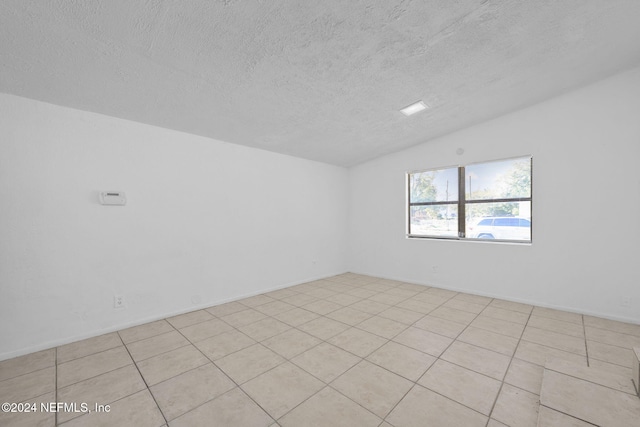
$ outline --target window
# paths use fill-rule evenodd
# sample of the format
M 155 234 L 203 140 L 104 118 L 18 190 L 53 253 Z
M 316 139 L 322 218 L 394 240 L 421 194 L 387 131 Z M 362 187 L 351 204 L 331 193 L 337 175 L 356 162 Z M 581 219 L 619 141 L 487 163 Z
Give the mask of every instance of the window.
M 531 242 L 531 192 L 532 158 L 527 156 L 519 158 L 480 163 L 457 167 L 436 169 L 409 173 L 407 177 L 408 185 L 408 236 L 440 238 L 493 240 L 527 242 Z

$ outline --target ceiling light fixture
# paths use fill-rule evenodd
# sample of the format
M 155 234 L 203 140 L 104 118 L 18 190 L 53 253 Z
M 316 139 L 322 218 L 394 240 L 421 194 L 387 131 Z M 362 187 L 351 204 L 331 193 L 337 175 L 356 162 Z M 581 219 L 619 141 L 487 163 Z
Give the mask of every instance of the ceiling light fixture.
M 424 110 L 428 108 L 428 106 L 422 101 L 418 101 L 400 110 L 400 112 L 406 116 L 410 116 Z

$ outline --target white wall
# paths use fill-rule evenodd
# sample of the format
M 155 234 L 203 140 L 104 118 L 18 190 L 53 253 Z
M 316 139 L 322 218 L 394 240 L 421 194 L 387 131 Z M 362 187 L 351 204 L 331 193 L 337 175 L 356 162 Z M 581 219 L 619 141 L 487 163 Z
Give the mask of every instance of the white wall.
M 0 94 L 0 360 L 13 356 L 240 297 L 346 271 L 346 243 L 348 176 L 346 169 L 249 148 L 123 120 Z M 101 190 L 125 190 L 129 201 L 126 207 L 99 206 L 97 192 Z M 127 309 L 113 310 L 113 295 L 125 295 Z
M 464 291 L 640 323 L 639 243 L 640 237 L 640 67 L 593 85 L 534 106 L 350 169 L 349 267 L 351 271 Z M 533 154 L 533 244 L 527 245 L 405 239 L 406 220 L 405 175 L 407 171 L 505 158 Z M 458 146 L 466 151 L 460 157 L 455 153 Z M 623 305 L 626 298 L 632 300 L 628 306 Z M 422 120 L 419 115 L 407 120 Z

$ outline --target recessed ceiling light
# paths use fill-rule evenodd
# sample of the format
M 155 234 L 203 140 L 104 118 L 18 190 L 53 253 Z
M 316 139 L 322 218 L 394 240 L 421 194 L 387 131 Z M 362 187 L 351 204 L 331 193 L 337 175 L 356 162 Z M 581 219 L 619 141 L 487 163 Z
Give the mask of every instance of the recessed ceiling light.
M 428 108 L 428 106 L 422 101 L 418 101 L 400 110 L 401 113 L 407 116 L 410 116 L 414 114 L 424 110 Z

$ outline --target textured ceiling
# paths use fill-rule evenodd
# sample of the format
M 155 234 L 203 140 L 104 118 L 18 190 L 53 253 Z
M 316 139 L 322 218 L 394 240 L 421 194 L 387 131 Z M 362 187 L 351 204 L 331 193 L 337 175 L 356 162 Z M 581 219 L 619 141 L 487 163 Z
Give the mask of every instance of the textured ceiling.
M 21 96 L 338 165 L 349 166 L 423 142 L 429 139 L 534 103 L 607 76 L 640 63 L 640 0 L 373 0 L 369 1 L 305 0 L 83 0 L 2 0 L 0 7 L 0 91 Z M 422 98 L 432 109 L 407 118 L 397 110 Z

